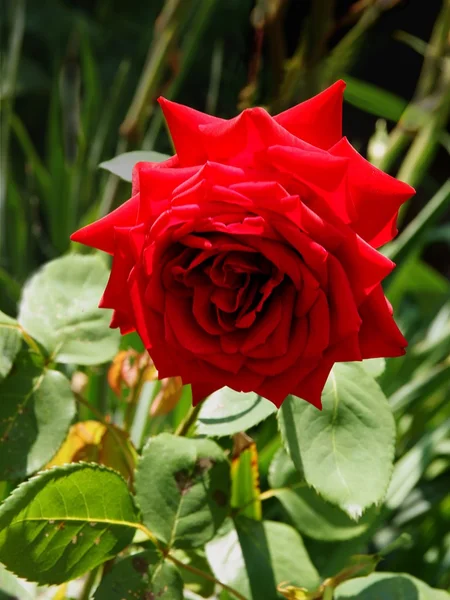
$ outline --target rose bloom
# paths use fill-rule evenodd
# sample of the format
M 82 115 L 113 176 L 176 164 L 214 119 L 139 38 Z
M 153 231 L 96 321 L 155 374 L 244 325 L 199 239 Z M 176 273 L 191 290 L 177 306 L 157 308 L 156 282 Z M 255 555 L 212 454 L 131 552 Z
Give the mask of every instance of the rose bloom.
M 114 309 L 111 327 L 119 327 L 122 333 L 137 331 L 156 365 L 160 378 L 180 376 L 184 383 L 191 383 L 194 404 L 225 385 L 242 392 L 254 391 L 279 406 L 288 394 L 294 394 L 321 408 L 321 392 L 334 362 L 403 355 L 407 343 L 396 325 L 380 284 L 395 265 L 375 249 L 394 237 L 399 206 L 415 192 L 411 187 L 376 169 L 356 152 L 341 132 L 344 82 L 339 81 L 317 96 L 273 117 L 261 108 L 250 108 L 232 120 L 219 119 L 164 99 L 160 101 L 177 153 L 164 163 L 139 162 L 133 170 L 132 198 L 107 216 L 73 234 L 72 239 L 113 255 L 112 273 L 99 306 Z

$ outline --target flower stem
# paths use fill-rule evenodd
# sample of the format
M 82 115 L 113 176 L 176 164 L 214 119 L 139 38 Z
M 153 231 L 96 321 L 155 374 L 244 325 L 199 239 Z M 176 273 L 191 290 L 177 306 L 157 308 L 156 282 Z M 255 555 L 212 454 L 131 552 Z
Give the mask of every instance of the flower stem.
M 248 600 L 247 598 L 231 587 L 225 584 L 218 580 L 213 576 L 191 565 L 186 564 L 169 554 L 165 557 L 170 560 L 179 567 L 189 571 L 194 574 L 207 580 L 215 583 L 221 586 L 225 590 L 231 594 L 239 600 Z
M 188 412 L 184 418 L 180 423 L 175 432 L 175 435 L 180 436 L 186 436 L 190 429 L 197 419 L 199 413 L 204 400 L 198 402 L 195 406 L 191 406 Z
M 86 578 L 80 595 L 79 600 L 90 600 L 92 594 L 92 590 L 96 582 L 101 567 L 97 567 L 90 571 Z

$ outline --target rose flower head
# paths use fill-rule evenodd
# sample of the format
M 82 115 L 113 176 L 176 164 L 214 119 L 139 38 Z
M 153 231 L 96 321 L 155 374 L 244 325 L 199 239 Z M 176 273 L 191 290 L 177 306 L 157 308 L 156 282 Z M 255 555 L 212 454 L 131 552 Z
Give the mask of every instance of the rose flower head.
M 357 153 L 341 132 L 344 82 L 339 81 L 317 96 L 273 117 L 261 108 L 250 108 L 231 120 L 220 119 L 164 99 L 160 101 L 177 154 L 163 163 L 139 162 L 133 169 L 132 197 L 112 213 L 73 234 L 72 239 L 113 255 L 113 267 L 100 306 L 114 309 L 111 327 L 119 327 L 122 333 L 137 331 L 151 356 L 161 378 L 180 376 L 185 384 L 191 383 L 194 404 L 224 385 L 242 392 L 254 391 L 279 406 L 292 393 L 320 408 L 322 389 L 334 362 L 403 355 L 407 343 L 393 319 L 391 309 L 380 284 L 395 265 L 375 249 L 395 237 L 398 207 L 415 193 L 411 187 L 378 170 Z

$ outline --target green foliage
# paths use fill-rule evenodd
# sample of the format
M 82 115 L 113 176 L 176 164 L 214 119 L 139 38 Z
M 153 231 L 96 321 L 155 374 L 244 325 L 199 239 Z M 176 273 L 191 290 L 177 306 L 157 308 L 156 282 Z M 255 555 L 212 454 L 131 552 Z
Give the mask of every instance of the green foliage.
M 396 122 L 399 120 L 407 106 L 407 102 L 394 94 L 369 83 L 354 78 L 346 75 L 345 79 L 346 83 L 345 100 L 358 108 L 382 118 Z
M 144 551 L 135 553 L 118 561 L 111 570 L 102 580 L 94 595 L 94 600 L 133 600 L 146 597 L 164 600 L 183 600 L 183 581 L 177 568 L 155 551 Z
M 450 595 L 446 592 L 431 588 L 423 582 L 412 576 L 404 574 L 384 573 L 374 573 L 365 578 L 358 578 L 347 582 L 338 587 L 334 597 L 338 600 L 378 600 L 378 598 L 383 598 L 383 600 L 448 600 Z
M 136 473 L 136 499 L 142 511 L 144 523 L 156 536 L 170 547 L 175 546 L 187 548 L 201 545 L 211 539 L 227 515 L 229 500 L 229 465 L 220 447 L 210 440 L 177 438 L 168 434 L 162 434 L 150 440 L 144 449 Z
M 21 343 L 21 334 L 17 322 L 0 311 L 0 382 L 7 376 L 11 369 L 15 359 L 20 349 Z
M 222 388 L 210 396 L 202 405 L 197 423 L 197 434 L 215 437 L 230 435 L 246 430 L 256 425 L 276 411 L 275 406 L 269 401 L 252 392 L 245 394 L 239 393 L 229 388 Z
M 356 521 L 352 519 L 343 511 L 322 499 L 302 478 L 289 457 L 284 450 L 280 449 L 275 456 L 270 466 L 269 481 L 273 494 L 281 502 L 289 518 L 298 531 L 314 539 L 328 541 L 338 541 L 353 538 L 363 534 L 374 519 L 376 512 L 373 508 L 368 510 Z
M 276 600 L 278 596 L 276 590 L 279 584 L 287 582 L 311 589 L 315 588 L 319 582 L 319 576 L 309 557 L 299 534 L 291 527 L 283 523 L 269 521 L 259 522 L 242 518 L 225 534 L 213 539 L 206 547 L 207 558 L 216 577 L 236 589 L 248 600 Z
M 279 413 L 279 423 L 283 441 L 296 467 L 303 472 L 306 482 L 327 500 L 337 505 L 353 519 L 358 519 L 367 507 L 382 501 L 389 482 L 394 454 L 395 430 L 394 421 L 385 397 L 377 384 L 360 365 L 353 363 L 335 365 L 329 377 L 322 396 L 323 409 L 320 413 L 311 405 L 295 397 L 289 397 L 283 404 Z
M 112 358 L 118 349 L 119 335 L 117 331 L 108 329 L 111 316 L 108 311 L 99 309 L 97 305 L 108 279 L 108 271 L 103 261 L 98 257 L 70 255 L 50 262 L 44 267 L 25 285 L 19 308 L 18 322 L 33 337 L 41 343 L 52 360 L 62 363 L 72 363 L 86 365 L 102 363 Z
M 135 530 L 138 525 L 137 512 L 132 498 L 123 479 L 115 472 L 95 465 L 79 464 L 45 471 L 19 486 L 0 507 L 0 559 L 8 569 L 20 576 L 40 583 L 53 584 L 73 579 L 116 555 L 132 541 Z
M 15 363 L 13 372 L 0 384 L 0 396 L 3 400 L 0 404 L 0 479 L 20 479 L 35 472 L 51 459 L 63 441 L 75 414 L 75 404 L 69 381 L 62 373 L 34 364 L 30 355 L 23 353 Z
M 99 167 L 108 171 L 126 181 L 131 182 L 132 180 L 132 171 L 137 162 L 161 162 L 169 158 L 169 156 L 158 152 L 150 151 L 135 151 L 133 152 L 128 152 L 115 157 L 113 159 L 100 163 Z

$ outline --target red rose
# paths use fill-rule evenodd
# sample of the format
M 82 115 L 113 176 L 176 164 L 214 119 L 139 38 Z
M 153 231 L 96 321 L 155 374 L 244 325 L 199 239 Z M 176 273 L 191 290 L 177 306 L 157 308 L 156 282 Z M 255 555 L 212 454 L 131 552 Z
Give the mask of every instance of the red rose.
M 392 318 L 392 310 L 379 285 L 395 265 L 375 249 L 395 236 L 398 207 L 414 193 L 413 189 L 376 169 L 358 154 L 340 132 L 344 82 L 338 82 L 317 96 L 273 118 L 261 108 L 249 109 L 230 121 L 210 116 L 164 99 L 160 101 L 178 154 L 163 163 L 138 163 L 134 168 L 132 198 L 109 215 L 75 233 L 71 238 L 114 255 L 112 272 L 100 306 L 115 309 L 111 325 L 126 333 L 137 329 L 162 378 L 180 375 L 184 383 L 191 383 L 194 403 L 225 385 L 243 392 L 254 391 L 280 406 L 287 394 L 294 394 L 319 407 L 322 388 L 334 362 L 403 355 L 406 342 Z

